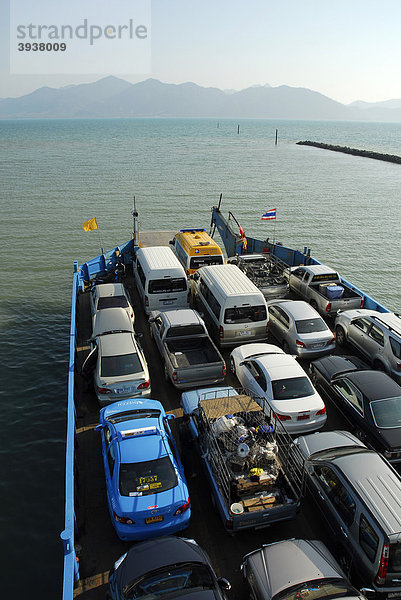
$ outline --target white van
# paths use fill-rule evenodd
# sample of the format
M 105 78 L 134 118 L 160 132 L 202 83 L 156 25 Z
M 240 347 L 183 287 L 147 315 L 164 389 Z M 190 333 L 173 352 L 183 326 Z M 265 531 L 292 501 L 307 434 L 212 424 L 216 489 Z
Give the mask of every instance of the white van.
M 189 291 L 187 278 L 183 267 L 169 246 L 156 246 L 154 247 L 140 248 L 136 253 L 133 263 L 133 271 L 135 278 L 137 288 L 143 302 L 145 311 L 148 315 L 151 311 L 157 310 L 161 311 L 175 308 L 187 308 L 189 305 Z
M 196 301 L 204 312 L 204 317 L 210 329 L 211 334 L 221 346 L 231 346 L 248 342 L 263 341 L 267 339 L 268 317 L 268 311 L 265 299 L 262 293 L 237 266 L 229 264 L 202 267 L 192 276 L 193 282 L 193 293 Z

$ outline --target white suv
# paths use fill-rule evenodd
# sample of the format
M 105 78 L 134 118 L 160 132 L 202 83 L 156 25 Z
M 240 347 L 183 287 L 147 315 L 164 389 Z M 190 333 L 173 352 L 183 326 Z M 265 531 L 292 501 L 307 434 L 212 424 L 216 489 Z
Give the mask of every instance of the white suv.
M 369 361 L 375 368 L 385 371 L 401 385 L 401 317 L 394 313 L 384 313 L 367 309 L 357 309 L 340 312 L 337 315 L 335 322 L 336 342 L 339 347 L 348 342 L 357 348 Z

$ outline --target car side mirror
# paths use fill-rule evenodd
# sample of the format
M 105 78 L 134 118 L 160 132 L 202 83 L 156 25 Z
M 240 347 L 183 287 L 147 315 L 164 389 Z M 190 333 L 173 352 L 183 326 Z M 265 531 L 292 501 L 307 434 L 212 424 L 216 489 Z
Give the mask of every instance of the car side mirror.
M 169 420 L 173 420 L 175 419 L 175 415 L 170 413 L 166 413 L 166 419 Z
M 100 431 L 102 430 L 104 426 L 102 424 L 98 424 L 98 425 L 94 427 L 94 431 Z
M 169 240 L 168 244 L 169 242 L 169 245 L 174 245 L 174 240 Z
M 376 597 L 375 592 L 373 589 L 369 588 L 361 588 L 359 591 L 365 596 L 368 598 L 374 598 Z
M 143 333 L 136 333 L 134 334 L 136 339 L 139 339 L 143 337 Z
M 217 582 L 219 586 L 222 590 L 227 591 L 231 590 L 231 584 L 226 578 L 220 577 L 217 580 Z
M 151 317 L 148 319 L 148 323 L 154 323 L 155 321 L 155 317 Z

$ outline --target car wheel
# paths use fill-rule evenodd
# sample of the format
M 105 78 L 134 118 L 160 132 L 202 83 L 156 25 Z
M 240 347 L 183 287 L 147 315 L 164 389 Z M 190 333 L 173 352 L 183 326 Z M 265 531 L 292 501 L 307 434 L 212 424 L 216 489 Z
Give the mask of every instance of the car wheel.
M 316 301 L 315 300 L 311 300 L 310 303 L 310 304 L 312 307 L 313 308 L 317 311 L 318 310 L 318 306 Z
M 346 341 L 345 333 L 344 329 L 340 326 L 337 326 L 335 331 L 336 335 L 336 344 L 341 347 L 342 347 L 345 345 Z
M 373 368 L 379 371 L 386 372 L 386 370 L 384 364 L 380 361 L 374 361 L 373 366 Z
M 288 354 L 290 354 L 290 348 L 287 342 L 283 342 L 283 351 Z
M 314 387 L 316 388 L 317 382 L 317 376 L 314 368 L 312 366 L 310 369 L 310 375 L 309 373 L 310 379 Z
M 230 357 L 230 370 L 233 375 L 237 374 L 236 373 L 235 361 L 234 361 L 233 357 Z
M 347 556 L 343 554 L 342 554 L 339 559 L 339 563 L 342 569 L 345 573 L 347 577 L 350 577 L 351 570 L 352 564 L 352 560 Z

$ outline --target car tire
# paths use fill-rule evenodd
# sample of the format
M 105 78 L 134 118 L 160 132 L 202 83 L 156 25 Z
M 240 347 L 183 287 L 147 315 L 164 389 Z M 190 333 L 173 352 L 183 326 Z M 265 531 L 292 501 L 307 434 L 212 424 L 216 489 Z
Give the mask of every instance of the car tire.
M 310 302 L 310 306 L 316 310 L 317 312 L 318 310 L 318 306 L 316 301 L 315 300 L 311 300 Z
M 288 354 L 290 354 L 290 348 L 288 343 L 287 342 L 283 342 L 283 351 Z
M 374 360 L 373 367 L 374 369 L 379 371 L 386 372 L 386 369 L 384 365 L 381 361 L 377 360 L 375 362 Z
M 230 371 L 234 376 L 236 373 L 236 371 L 235 362 L 233 358 L 234 357 L 230 357 Z
M 343 328 L 341 326 L 337 326 L 335 331 L 336 335 L 336 344 L 340 347 L 341 347 L 345 346 L 346 340 L 345 332 Z

